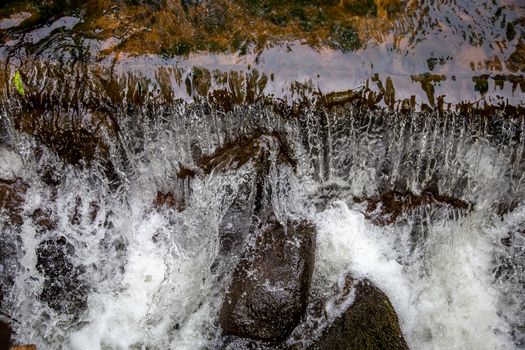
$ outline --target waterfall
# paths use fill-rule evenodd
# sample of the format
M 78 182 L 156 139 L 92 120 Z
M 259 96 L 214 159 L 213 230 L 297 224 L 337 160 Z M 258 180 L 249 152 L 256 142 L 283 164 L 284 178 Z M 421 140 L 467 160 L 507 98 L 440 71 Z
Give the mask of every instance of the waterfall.
M 240 107 L 226 113 L 211 109 L 205 104 L 116 112 L 120 135 L 109 144 L 109 162 L 95 158 L 79 167 L 65 163 L 48 146 L 11 128 L 4 139 L 2 173 L 22 184 L 19 227 L 3 217 L 2 287 L 5 292 L 3 307 L 12 319 L 17 341 L 38 343 L 41 349 L 218 348 L 222 340 L 216 318 L 234 259 L 216 271 L 212 267 L 219 250 L 218 224 L 235 198 L 254 177 L 254 167 L 250 161 L 234 169 L 203 171 L 199 160 L 238 139 L 279 134 L 297 168 L 273 166 L 267 176 L 274 193 L 276 215 L 297 215 L 311 219 L 319 229 L 312 293 L 326 293 L 326 283 L 335 283 L 346 273 L 371 280 L 388 294 L 399 316 L 401 327 L 412 349 L 465 348 L 510 348 L 523 346 L 523 236 L 525 181 L 524 118 L 499 115 L 474 115 L 468 119 L 456 113 L 401 113 L 384 110 L 371 111 L 352 105 L 330 110 L 305 108 L 294 118 L 283 116 L 263 104 Z M 383 226 L 372 218 L 380 216 L 380 205 L 370 212 L 367 202 L 389 190 L 418 202 L 399 212 L 387 212 L 393 223 Z M 44 282 L 53 272 L 45 269 L 48 257 L 55 268 L 65 268 L 71 276 L 54 280 L 70 289 L 63 295 Z M 158 197 L 158 192 L 174 194 L 175 201 L 185 201 L 183 210 Z M 2 115 L 6 124 L 13 120 L 8 108 Z M 194 176 L 181 176 L 182 169 L 194 169 Z M 433 200 L 416 199 L 431 195 Z

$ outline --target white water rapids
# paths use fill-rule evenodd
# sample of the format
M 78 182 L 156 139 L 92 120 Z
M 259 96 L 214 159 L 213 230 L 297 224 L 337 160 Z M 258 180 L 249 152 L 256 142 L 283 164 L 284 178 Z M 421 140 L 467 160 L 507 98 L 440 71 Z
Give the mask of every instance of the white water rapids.
M 415 127 L 402 118 L 388 121 L 400 127 L 373 129 L 382 123 L 372 120 L 347 124 L 334 116 L 326 136 L 320 135 L 315 115 L 306 115 L 302 127 L 279 121 L 273 125 L 287 131 L 299 162 L 298 172 L 273 168 L 269 178 L 276 193 L 274 205 L 279 215 L 302 215 L 316 223 L 318 232 L 313 290 L 321 290 L 348 271 L 356 278 L 367 277 L 388 295 L 398 314 L 404 335 L 411 349 L 522 349 L 525 323 L 523 275 L 525 228 L 523 125 L 505 121 L 476 138 L 472 135 L 482 131 L 474 125 L 440 124 L 429 117 Z M 15 272 L 5 312 L 11 316 L 16 343 L 35 343 L 39 349 L 101 350 L 106 349 L 213 349 L 221 347 L 221 332 L 216 320 L 226 285 L 210 269 L 218 253 L 218 225 L 241 185 L 254 175 L 249 163 L 236 170 L 197 176 L 186 184 L 175 178 L 180 164 L 190 163 L 189 140 L 198 140 L 205 153 L 212 153 L 228 130 L 226 121 L 214 132 L 209 131 L 215 123 L 197 123 L 194 111 L 189 112 L 193 127 L 183 131 L 179 123 L 172 120 L 134 127 L 146 129 L 138 141 L 134 129 L 123 123 L 124 141 L 119 145 L 126 156 L 117 156 L 116 145 L 111 151 L 121 181 L 111 184 L 97 164 L 82 169 L 63 164 L 51 151 L 44 148 L 43 155 L 35 156 L 36 141 L 13 131 L 0 153 L 0 176 L 9 179 L 20 178 L 29 185 L 24 197 L 21 228 L 10 227 L 3 212 L 1 237 L 5 255 L 2 276 Z M 403 179 L 416 194 L 420 182 L 438 171 L 440 175 L 438 182 L 442 192 L 453 192 L 475 204 L 471 211 L 425 205 L 405 215 L 395 225 L 375 226 L 362 214 L 363 208 L 352 197 L 373 194 L 380 186 Z M 73 265 L 84 267 L 79 279 L 85 283 L 87 308 L 76 316 L 54 310 L 41 297 L 44 277 L 37 267 L 37 248 L 41 242 L 63 236 L 74 249 L 70 256 Z M 183 211 L 153 205 L 157 191 L 180 191 L 181 186 L 187 189 L 187 206 Z M 51 230 L 40 230 L 32 216 L 36 209 L 44 209 L 56 224 Z M 56 188 L 43 182 L 40 175 L 45 167 L 53 168 L 60 180 Z M 521 202 L 502 216 L 496 214 L 493 204 L 512 200 Z M 318 199 L 326 184 L 335 186 L 328 199 Z M 319 138 L 330 154 L 320 154 L 314 146 Z M 375 171 L 388 162 L 388 175 Z M 272 119 L 258 110 L 262 123 Z M 523 131 L 516 142 L 513 130 Z

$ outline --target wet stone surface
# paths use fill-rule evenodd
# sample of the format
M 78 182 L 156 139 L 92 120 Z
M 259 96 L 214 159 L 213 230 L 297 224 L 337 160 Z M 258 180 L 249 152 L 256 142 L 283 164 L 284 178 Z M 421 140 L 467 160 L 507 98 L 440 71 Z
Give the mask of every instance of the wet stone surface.
M 353 303 L 338 317 L 334 321 L 322 335 L 312 346 L 308 347 L 309 350 L 337 350 L 390 349 L 409 350 L 400 328 L 396 313 L 387 296 L 368 280 L 361 280 L 353 286 L 355 295 Z
M 9 181 L 4 181 L 0 180 L 0 210 L 3 210 L 8 219 L 8 222 L 13 225 L 20 225 L 23 223 L 23 219 L 21 215 L 22 207 L 24 201 L 23 197 L 28 186 L 26 183 L 21 180 Z
M 74 246 L 67 242 L 64 237 L 59 237 L 55 239 L 46 240 L 40 243 L 36 251 L 37 255 L 37 262 L 36 267 L 44 275 L 44 286 L 40 298 L 56 311 L 67 315 L 73 318 L 86 309 L 87 303 L 86 287 L 81 277 L 84 270 L 82 266 L 76 266 L 71 262 L 71 258 L 74 253 Z
M 242 337 L 268 341 L 278 341 L 286 337 L 299 322 L 306 308 L 310 280 L 314 264 L 315 230 L 310 223 L 289 221 L 285 227 L 275 219 L 271 219 L 260 227 L 255 245 L 247 250 L 236 268 L 233 277 L 220 313 L 220 324 L 227 333 Z
M 384 192 L 380 196 L 373 198 L 354 198 L 355 203 L 362 203 L 366 205 L 364 212 L 365 216 L 374 223 L 380 225 L 388 225 L 396 222 L 400 217 L 420 208 L 431 207 L 437 208 L 442 207 L 467 211 L 472 209 L 472 204 L 460 199 L 445 195 L 441 195 L 434 190 L 424 190 L 419 196 L 409 192 L 392 191 Z

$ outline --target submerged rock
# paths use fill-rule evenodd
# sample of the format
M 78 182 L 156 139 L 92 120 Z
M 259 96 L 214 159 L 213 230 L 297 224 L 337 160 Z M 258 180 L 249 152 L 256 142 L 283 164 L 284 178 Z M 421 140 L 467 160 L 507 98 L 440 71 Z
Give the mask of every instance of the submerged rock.
M 246 175 L 236 190 L 235 196 L 219 223 L 218 231 L 219 235 L 219 257 L 215 263 L 214 268 L 225 258 L 239 256 L 246 237 L 251 233 L 274 212 L 271 203 L 272 190 L 267 178 L 272 162 L 277 162 L 281 167 L 289 166 L 294 167 L 293 156 L 288 148 L 283 142 L 280 135 L 261 134 L 257 137 L 243 139 L 236 143 L 229 144 L 217 150 L 212 156 L 200 156 L 200 165 L 205 173 L 238 169 L 250 161 L 253 166 L 253 172 Z
M 254 246 L 249 248 L 245 253 L 234 272 L 233 279 L 228 291 L 220 313 L 220 324 L 227 333 L 241 337 L 269 341 L 275 341 L 285 338 L 299 322 L 306 308 L 310 282 L 314 261 L 315 239 L 315 231 L 312 225 L 306 222 L 289 221 L 285 227 L 274 218 L 269 220 L 261 229 Z
M 83 271 L 82 267 L 75 266 L 71 261 L 71 257 L 74 253 L 74 248 L 63 236 L 56 239 L 51 239 L 41 242 L 37 248 L 37 262 L 36 267 L 44 276 L 44 286 L 40 298 L 48 304 L 55 311 L 74 316 L 86 309 L 87 305 L 87 296 L 85 283 L 81 280 L 80 276 Z
M 24 196 L 26 191 L 28 187 L 26 183 L 20 180 L 10 181 L 5 181 L 0 178 L 0 212 L 5 210 L 8 220 L 9 224 L 16 225 L 20 225 L 23 223 L 23 219 L 21 215 L 22 211 L 22 206 L 24 202 Z
M 396 222 L 399 217 L 408 212 L 423 206 L 448 207 L 457 209 L 468 210 L 472 209 L 472 204 L 461 199 L 445 195 L 439 194 L 437 190 L 426 190 L 419 194 L 415 194 L 408 191 L 403 192 L 394 190 L 392 191 L 387 191 L 376 197 L 372 198 L 360 198 L 354 197 L 354 201 L 358 203 L 366 203 L 366 207 L 363 214 L 375 224 L 380 225 L 388 225 Z
M 90 163 L 96 159 L 107 159 L 109 152 L 108 139 L 116 137 L 117 127 L 112 117 L 98 111 L 80 111 L 76 112 L 48 111 L 46 103 L 53 104 L 48 101 L 39 103 L 41 99 L 45 100 L 43 95 L 34 93 L 28 95 L 24 108 L 32 112 L 21 113 L 15 117 L 15 127 L 20 131 L 32 136 L 55 152 L 64 162 L 74 165 L 78 165 L 83 162 Z
M 387 296 L 381 290 L 376 287 L 368 280 L 364 280 L 357 283 L 355 287 L 355 298 L 353 302 L 333 323 L 321 336 L 315 343 L 308 348 L 310 350 L 343 350 L 386 349 L 390 350 L 397 349 L 408 349 L 399 325 L 398 319 L 395 311 Z
M 295 168 L 296 162 L 292 153 L 283 136 L 277 133 L 266 133 L 263 131 L 258 131 L 251 137 L 245 137 L 234 141 L 217 150 L 211 155 L 202 156 L 199 160 L 199 165 L 207 175 L 213 171 L 235 170 L 240 168 L 245 164 L 252 161 L 255 167 L 258 172 L 267 172 L 269 164 L 270 158 L 274 158 L 274 160 L 282 165 L 288 165 Z
M 173 209 L 179 212 L 185 210 L 188 204 L 187 202 L 191 194 L 191 189 L 190 182 L 196 176 L 196 171 L 185 167 L 181 167 L 169 191 L 157 191 L 157 192 L 153 201 L 153 206 L 158 209 L 163 207 L 166 208 Z
M 247 234 L 250 230 L 254 213 L 254 201 L 257 200 L 255 192 L 253 188 L 253 181 L 246 181 L 240 185 L 236 197 L 226 212 L 219 224 L 218 230 L 219 238 L 219 258 L 231 257 L 231 255 L 237 255 L 242 248 L 242 244 Z M 216 264 L 220 261 L 217 259 Z

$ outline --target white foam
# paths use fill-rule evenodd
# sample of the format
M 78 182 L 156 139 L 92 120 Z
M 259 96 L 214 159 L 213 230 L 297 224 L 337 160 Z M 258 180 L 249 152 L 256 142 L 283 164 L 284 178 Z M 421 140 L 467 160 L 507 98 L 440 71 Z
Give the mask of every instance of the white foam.
M 7 180 L 13 180 L 18 177 L 21 177 L 23 166 L 23 162 L 21 157 L 15 152 L 8 150 L 4 148 L 0 148 L 0 179 Z
M 333 207 L 318 215 L 318 261 L 320 273 L 336 275 L 348 270 L 356 277 L 368 277 L 389 296 L 399 316 L 401 325 L 411 349 L 513 349 L 513 344 L 508 334 L 509 330 L 506 322 L 497 312 L 498 295 L 490 276 L 493 249 L 490 238 L 477 227 L 477 217 L 467 217 L 463 223 L 436 223 L 431 227 L 427 245 L 419 257 L 404 265 L 399 264 L 397 260 L 409 261 L 410 252 L 402 246 L 404 232 L 377 227 L 367 222 L 361 213 L 351 210 L 344 202 L 336 202 Z
M 139 225 L 128 225 L 131 232 L 129 236 L 130 241 L 127 247 L 128 257 L 124 275 L 116 290 L 104 290 L 90 295 L 89 302 L 89 324 L 69 337 L 72 349 L 93 350 L 102 349 L 104 345 L 117 349 L 127 349 L 131 346 L 142 341 L 147 338 L 145 323 L 153 298 L 164 278 L 166 269 L 162 253 L 154 244 L 151 238 L 159 220 L 155 217 Z

